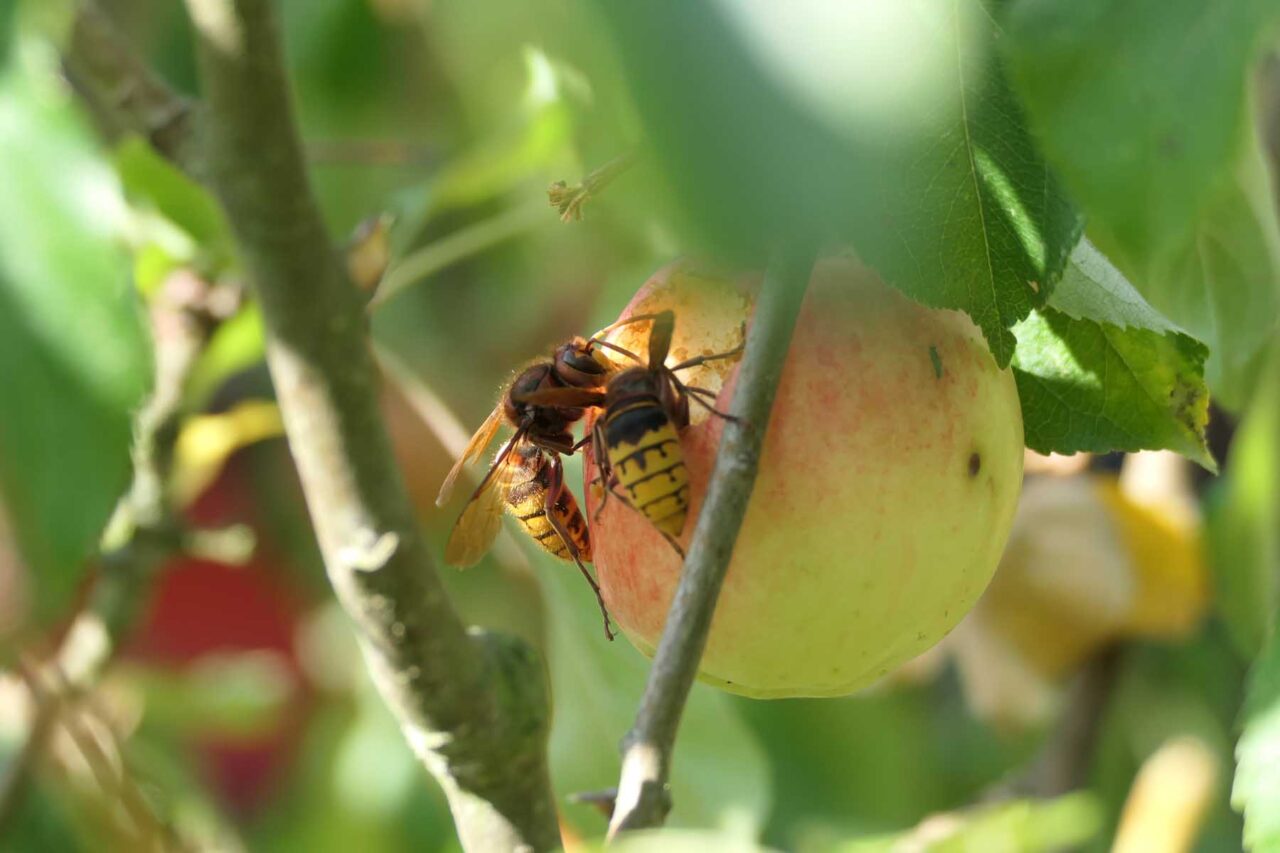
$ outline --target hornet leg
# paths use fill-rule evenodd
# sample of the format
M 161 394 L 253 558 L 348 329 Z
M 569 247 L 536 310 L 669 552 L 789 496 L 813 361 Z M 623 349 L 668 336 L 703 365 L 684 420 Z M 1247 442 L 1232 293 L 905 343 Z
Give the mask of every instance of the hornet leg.
M 582 561 L 580 551 L 555 511 L 555 507 L 565 489 L 562 464 L 557 456 L 553 465 L 550 484 L 545 499 L 545 509 L 546 517 L 563 542 L 582 575 L 590 586 L 597 600 L 602 616 L 605 635 L 611 642 L 614 638 L 609 615 L 598 584 Z

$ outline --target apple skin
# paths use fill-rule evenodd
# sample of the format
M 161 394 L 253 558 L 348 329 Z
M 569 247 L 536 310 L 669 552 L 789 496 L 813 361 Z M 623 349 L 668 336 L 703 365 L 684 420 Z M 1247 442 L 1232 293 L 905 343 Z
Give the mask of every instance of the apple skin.
M 962 313 L 925 308 L 882 283 L 873 272 L 848 256 L 821 260 L 815 268 L 782 376 L 766 437 L 757 480 L 716 610 L 698 677 L 734 693 L 760 698 L 843 696 L 865 686 L 940 641 L 974 605 L 993 575 L 1009 533 L 1022 482 L 1023 427 L 1012 373 L 997 368 L 978 329 Z M 681 560 L 654 527 L 621 500 L 609 499 L 601 511 L 590 458 L 583 467 L 597 574 L 610 613 L 629 640 L 647 656 L 656 648 L 681 569 Z M 722 351 L 735 343 L 750 312 L 751 282 L 729 282 L 679 262 L 656 273 L 619 317 L 667 308 L 676 311 L 676 337 L 668 365 L 692 354 Z M 680 436 L 692 486 L 690 512 L 680 542 L 689 545 L 724 423 L 694 408 L 694 422 Z M 684 375 L 684 380 L 719 392 L 717 409 L 729 409 L 737 364 L 719 363 Z M 637 352 L 645 352 L 646 323 L 615 331 L 611 339 Z

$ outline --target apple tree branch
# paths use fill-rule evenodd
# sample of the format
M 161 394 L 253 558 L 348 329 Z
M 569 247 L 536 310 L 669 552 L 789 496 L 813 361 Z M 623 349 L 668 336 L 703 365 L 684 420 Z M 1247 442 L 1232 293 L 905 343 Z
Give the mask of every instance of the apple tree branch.
M 286 430 L 331 583 L 354 625 L 374 680 L 411 746 L 446 791 L 463 846 L 470 850 L 544 850 L 559 847 L 560 839 L 545 756 L 549 713 L 543 665 L 531 648 L 517 640 L 468 630 L 448 600 L 420 534 L 377 404 L 377 384 L 366 337 L 365 303 L 325 231 L 305 170 L 271 0 L 186 0 L 196 34 L 203 103 L 195 106 L 173 95 L 125 46 L 92 4 L 83 5 L 69 42 L 66 67 L 95 109 L 109 111 L 122 127 L 141 132 L 160 152 L 209 185 L 227 213 L 246 273 L 260 300 L 266 327 L 268 360 Z

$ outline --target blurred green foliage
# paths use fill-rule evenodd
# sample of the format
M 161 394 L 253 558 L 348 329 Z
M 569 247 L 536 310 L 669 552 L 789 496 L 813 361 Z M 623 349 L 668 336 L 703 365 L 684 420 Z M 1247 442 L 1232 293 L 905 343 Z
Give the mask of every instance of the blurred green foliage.
M 115 503 L 127 483 L 131 416 L 149 383 L 150 348 L 137 295 L 130 283 L 128 257 L 120 242 L 127 214 L 115 179 L 69 94 L 59 89 L 51 71 L 56 58 L 46 43 L 18 38 L 9 66 L 0 71 L 0 294 L 0 388 L 4 388 L 0 426 L 0 488 L 24 556 L 38 578 L 36 608 L 42 621 L 62 616 Z
M 1092 767 L 1091 794 L 970 809 L 988 790 L 1019 773 L 1043 745 L 1045 731 L 1001 731 L 973 717 L 953 669 L 926 684 L 891 685 L 845 700 L 752 702 L 695 686 L 675 759 L 673 824 L 717 833 L 662 836 L 661 849 L 879 849 L 919 837 L 921 820 L 942 812 L 951 832 L 937 849 L 1106 849 L 1138 767 L 1167 737 L 1193 732 L 1229 766 L 1243 676 L 1239 657 L 1272 645 L 1278 501 L 1275 379 L 1260 371 L 1280 303 L 1280 242 L 1262 152 L 1255 144 L 1245 75 L 1276 21 L 1275 5 L 1034 0 L 879 3 L 471 2 L 464 0 L 283 0 L 279 5 L 310 170 L 336 241 L 371 214 L 393 214 L 393 258 L 372 334 L 413 367 L 468 428 L 483 419 L 512 370 L 556 341 L 606 324 L 650 272 L 680 252 L 712 252 L 746 265 L 796 233 L 854 247 L 891 282 L 925 303 L 968 311 L 1018 377 L 1029 446 L 1048 451 L 1172 448 L 1206 464 L 1204 387 L 1246 416 L 1214 500 L 1209 530 L 1218 576 L 1218 619 L 1184 646 L 1126 648 Z M 86 558 L 126 480 L 129 421 L 150 370 L 140 302 L 174 269 L 190 267 L 213 279 L 238 276 L 223 217 L 209 195 L 132 138 L 74 107 L 49 44 L 23 28 L 32 1 L 0 8 L 0 457 L 0 489 L 27 566 L 35 611 L 0 620 L 0 645 L 70 612 Z M 186 651 L 162 662 L 132 650 L 106 689 L 134 710 L 125 758 L 162 813 L 186 836 L 252 850 L 453 850 L 457 845 L 442 796 L 414 759 L 365 678 L 346 623 L 331 603 L 286 448 L 277 441 L 242 453 L 192 514 L 204 521 L 251 523 L 262 544 L 226 608 L 199 585 L 162 591 L 196 607 L 202 640 L 146 622 L 138 639 Z M 597 838 L 604 818 L 567 797 L 616 783 L 617 745 L 633 714 L 647 664 L 628 644 L 602 641 L 594 601 L 575 573 L 526 549 L 445 580 L 469 621 L 522 634 L 545 650 L 553 692 L 552 773 L 571 837 Z M 191 382 L 189 407 L 216 410 L 267 391 L 260 317 L 252 303 L 219 330 Z M 42 771 L 0 839 L 1 849 L 93 849 L 102 839 L 71 782 Z M 388 386 L 387 417 L 430 540 L 439 548 L 457 511 L 431 505 L 450 457 Z M 180 3 L 117 0 L 107 5 L 131 38 L 181 90 L 198 89 Z M 1236 794 L 1258 839 L 1276 796 L 1262 759 L 1271 754 L 1272 654 L 1254 675 Z M 639 146 L 642 160 L 587 206 L 584 222 L 562 225 L 546 202 L 546 189 Z M 1220 784 L 1198 849 L 1238 850 L 1242 828 Z M 251 590 L 289 605 L 246 617 Z
M 1239 742 L 1237 756 L 1239 763 L 1231 800 L 1245 815 L 1244 840 L 1252 849 L 1268 851 L 1280 848 L 1280 812 L 1274 807 L 1280 796 L 1280 770 L 1275 759 L 1276 753 L 1280 746 L 1280 641 L 1273 635 L 1259 657 L 1250 676 L 1247 699 L 1243 711 L 1244 731 Z
M 1237 434 L 1229 460 L 1229 471 L 1210 496 L 1208 525 L 1209 545 L 1216 570 L 1220 609 L 1243 656 L 1255 656 L 1274 629 L 1280 571 L 1280 463 L 1280 347 L 1273 343 L 1271 359 L 1259 383 L 1259 390 Z
M 888 853 L 921 844 L 939 853 L 992 850 L 1034 851 L 1077 848 L 1091 840 L 1099 830 L 1101 821 L 1096 802 L 1086 793 L 1067 795 L 1048 802 L 1017 801 L 974 810 L 967 814 L 940 815 L 913 832 L 833 845 L 829 849 L 850 853 Z

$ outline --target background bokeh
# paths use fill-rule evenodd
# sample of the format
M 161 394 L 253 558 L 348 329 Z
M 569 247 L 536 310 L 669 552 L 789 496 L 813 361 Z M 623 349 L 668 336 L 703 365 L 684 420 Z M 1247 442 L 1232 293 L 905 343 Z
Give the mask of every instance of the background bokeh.
M 607 324 L 647 276 L 682 252 L 711 248 L 744 265 L 759 261 L 760 233 L 810 228 L 861 185 L 867 202 L 840 212 L 857 234 L 874 233 L 898 137 L 948 123 L 947 105 L 927 101 L 932 42 L 895 44 L 895 22 L 865 12 L 859 51 L 833 38 L 817 81 L 797 72 L 778 33 L 821 33 L 824 21 L 774 20 L 764 2 L 728 15 L 738 48 L 699 61 L 699 43 L 726 26 L 706 5 L 683 28 L 567 0 L 503 3 L 456 0 L 287 0 L 279 4 L 304 143 L 326 222 L 340 240 L 370 216 L 388 216 L 391 264 L 371 326 L 387 374 L 382 404 L 422 523 L 438 553 L 461 504 L 433 505 L 459 440 L 485 417 L 512 371 L 563 339 Z M 1239 850 L 1243 825 L 1228 803 L 1247 665 L 1269 628 L 1275 538 L 1264 530 L 1279 497 L 1280 385 L 1261 380 L 1251 405 L 1215 412 L 1210 442 L 1225 472 L 1214 479 L 1176 457 L 1033 459 L 1013 541 L 992 593 L 945 644 L 864 694 L 837 700 L 748 701 L 695 685 L 678 744 L 671 823 L 787 849 L 877 849 L 901 833 L 979 849 L 1107 848 L 1121 821 L 1167 821 L 1161 802 L 1203 804 L 1194 849 Z M 175 489 L 193 523 L 240 528 L 255 546 L 246 560 L 172 559 L 159 574 L 81 726 L 122 771 L 143 807 L 187 843 L 232 850 L 456 850 L 444 797 L 414 759 L 366 678 L 348 626 L 327 585 L 274 407 L 256 310 L 250 301 L 220 327 L 194 373 L 175 465 Z M 209 198 L 140 143 L 79 107 L 58 68 L 59 4 L 0 0 L 0 270 L 12 282 L 56 258 L 59 279 L 129 300 L 134 284 L 145 300 L 185 270 L 209 280 L 237 278 L 225 223 Z M 39 457 L 0 459 L 32 485 L 31 496 L 7 495 L 0 533 L 0 662 L 55 643 L 86 593 L 83 523 L 108 509 L 126 484 L 125 461 L 105 450 L 128 438 L 129 423 L 112 414 L 145 387 L 150 358 L 72 286 L 58 305 L 21 286 L 0 292 L 0 357 L 19 367 L 3 375 L 50 391 L 38 410 L 0 412 L 80 473 L 41 486 Z M 568 843 L 601 835 L 605 818 L 570 796 L 616 783 L 618 742 L 633 718 L 648 663 L 624 641 L 604 642 L 594 601 L 576 573 L 509 535 L 478 568 L 442 574 L 467 620 L 520 634 L 545 651 L 553 693 L 552 771 Z M 75 737 L 58 736 L 0 820 L 0 850 L 93 850 L 111 846 L 121 791 L 104 787 Z M 117 0 L 104 5 L 138 47 L 178 89 L 197 90 L 189 29 L 178 2 Z M 562 222 L 546 201 L 551 182 L 576 180 L 641 142 L 646 115 L 659 106 L 680 115 L 680 135 L 652 140 L 655 151 L 588 204 L 582 221 Z M 683 69 L 713 89 L 771 68 L 767 88 L 741 87 L 741 98 L 773 97 L 783 106 L 725 98 L 723 118 L 682 104 Z M 14 766 L 28 710 L 21 678 L 0 679 L 0 762 Z M 16 541 L 48 494 L 51 553 L 22 558 Z M 1126 806 L 1145 761 L 1184 761 L 1155 778 L 1154 807 Z M 645 51 L 652 78 L 629 90 L 623 76 Z M 850 126 L 877 132 L 848 157 Z M 869 91 L 852 113 L 831 91 Z M 1063 732 L 1079 722 L 1087 736 L 1063 752 Z M 1191 778 L 1191 793 L 1158 789 L 1171 777 Z M 943 38 L 963 41 L 975 23 L 961 19 Z M 1277 104 L 1274 64 L 1257 81 Z M 1120 233 L 1112 246 L 1140 245 L 1145 235 Z M 788 197 L 820 198 L 797 213 Z M 728 127 L 759 146 L 720 135 Z

